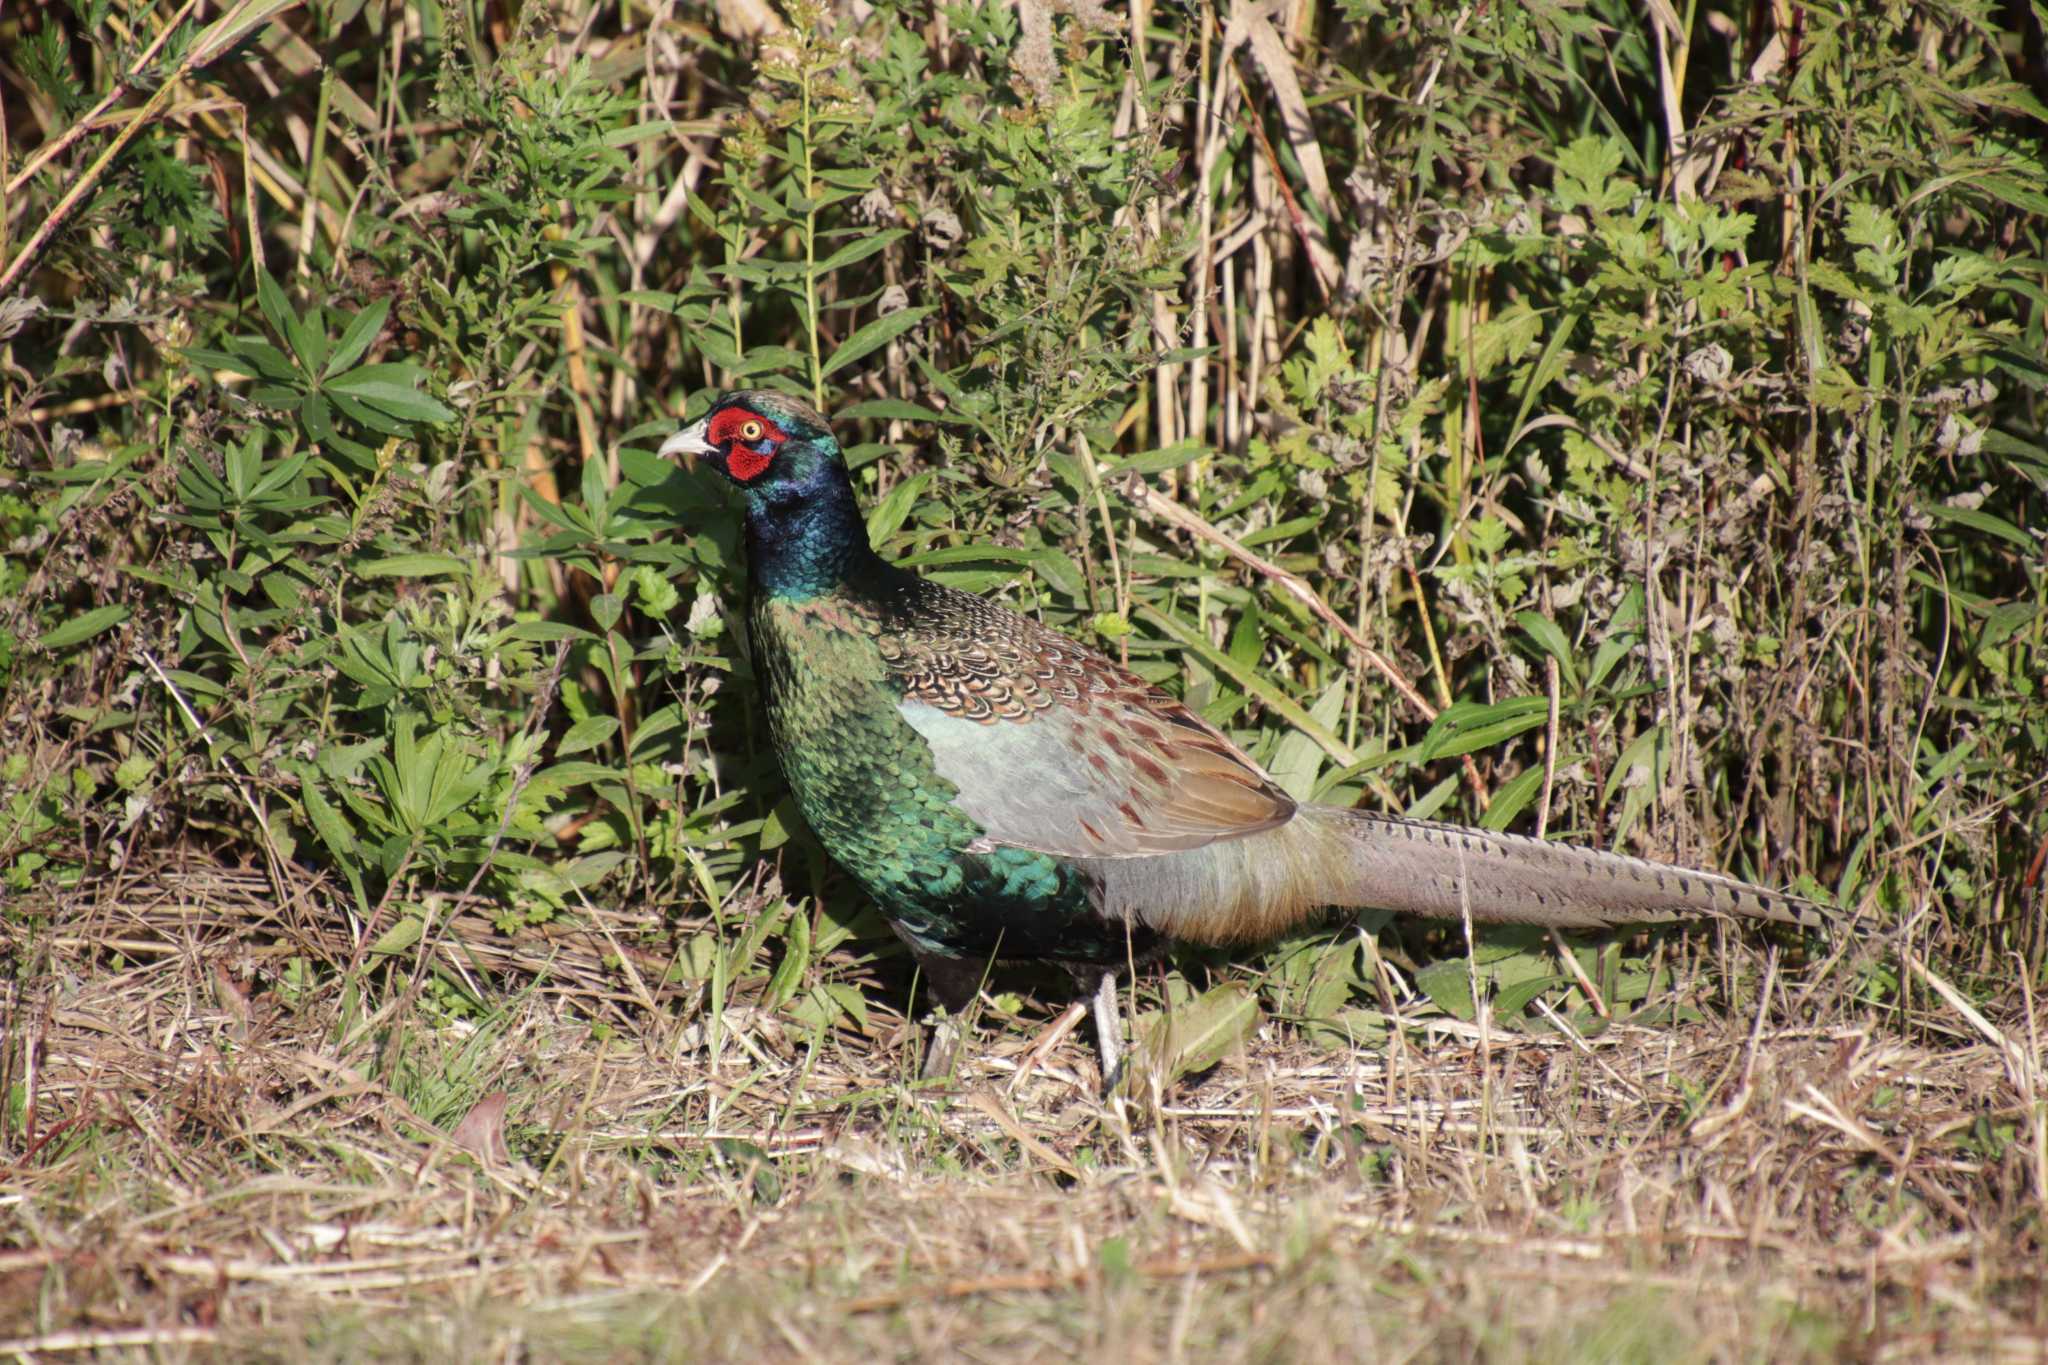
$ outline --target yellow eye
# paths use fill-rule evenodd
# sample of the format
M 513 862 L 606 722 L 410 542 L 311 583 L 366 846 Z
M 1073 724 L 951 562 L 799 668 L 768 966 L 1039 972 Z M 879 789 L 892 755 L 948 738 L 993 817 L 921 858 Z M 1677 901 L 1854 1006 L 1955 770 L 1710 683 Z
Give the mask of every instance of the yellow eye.
M 742 424 L 738 431 L 742 440 L 749 442 L 759 441 L 764 434 L 765 428 L 760 421 L 750 419 Z

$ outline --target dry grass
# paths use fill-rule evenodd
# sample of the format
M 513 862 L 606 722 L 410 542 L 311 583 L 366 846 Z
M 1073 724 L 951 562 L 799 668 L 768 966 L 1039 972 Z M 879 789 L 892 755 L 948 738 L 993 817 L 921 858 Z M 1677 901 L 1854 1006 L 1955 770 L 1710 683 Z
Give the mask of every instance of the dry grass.
M 743 1003 L 709 1029 L 694 986 L 656 988 L 662 956 L 651 916 L 516 942 L 458 916 L 432 951 L 476 980 L 496 1013 L 454 1020 L 428 997 L 363 1002 L 331 985 L 294 997 L 282 982 L 290 957 L 347 963 L 347 928 L 315 888 L 282 908 L 262 880 L 204 868 L 136 877 L 72 899 L 32 937 L 11 920 L 7 947 L 37 985 L 7 1000 L 4 1080 L 16 1095 L 0 1152 L 0 1358 L 503 1358 L 1048 1359 L 2043 1358 L 2039 1049 L 2023 1009 L 1974 1024 L 1936 1001 L 1925 1018 L 1873 1020 L 1779 980 L 1756 1016 L 1571 1039 L 1416 1020 L 1373 1049 L 1322 1051 L 1269 1024 L 1246 1051 L 1166 1098 L 1155 1122 L 1095 1100 L 1095 1063 L 1078 1034 L 1024 1071 L 1035 1023 L 983 1029 L 955 1086 L 912 1084 L 917 1031 L 875 998 L 869 1032 L 817 1040 Z

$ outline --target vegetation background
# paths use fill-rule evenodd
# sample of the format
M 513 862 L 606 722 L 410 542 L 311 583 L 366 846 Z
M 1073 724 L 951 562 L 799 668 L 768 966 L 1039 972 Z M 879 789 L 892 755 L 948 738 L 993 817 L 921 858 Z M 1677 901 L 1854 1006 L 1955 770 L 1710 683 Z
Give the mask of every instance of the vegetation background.
M 67 0 L 0 14 L 0 944 L 7 970 L 0 1066 L 0 1350 L 337 1358 L 363 1354 L 1124 1357 L 1913 1355 L 2039 1349 L 2048 1140 L 2035 997 L 2044 982 L 2048 631 L 2045 7 L 1981 0 L 1133 5 L 387 0 Z M 961 1075 L 923 1085 L 909 966 L 793 819 L 753 706 L 731 509 L 649 452 L 718 390 L 786 386 L 832 411 L 884 552 L 1092 640 L 1188 698 L 1299 795 L 1565 836 L 1791 886 L 1841 906 L 1861 933 L 1763 950 L 1713 936 L 1582 943 L 1362 920 L 1236 957 L 1187 955 L 1133 985 L 1145 1068 L 1113 1102 L 1022 979 L 999 978 Z

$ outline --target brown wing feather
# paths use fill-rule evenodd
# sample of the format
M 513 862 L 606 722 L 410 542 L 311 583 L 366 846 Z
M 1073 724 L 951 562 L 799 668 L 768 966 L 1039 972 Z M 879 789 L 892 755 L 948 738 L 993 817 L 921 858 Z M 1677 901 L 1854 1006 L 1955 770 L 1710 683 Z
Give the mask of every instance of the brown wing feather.
M 1085 646 L 1013 613 L 966 594 L 941 590 L 921 602 L 917 631 L 883 632 L 878 641 L 884 664 L 905 690 L 905 718 L 931 742 L 940 772 L 960 789 L 959 804 L 989 831 L 990 841 L 1080 857 L 1123 858 L 1188 849 L 1273 828 L 1292 819 L 1297 805 L 1220 732 L 1172 697 Z

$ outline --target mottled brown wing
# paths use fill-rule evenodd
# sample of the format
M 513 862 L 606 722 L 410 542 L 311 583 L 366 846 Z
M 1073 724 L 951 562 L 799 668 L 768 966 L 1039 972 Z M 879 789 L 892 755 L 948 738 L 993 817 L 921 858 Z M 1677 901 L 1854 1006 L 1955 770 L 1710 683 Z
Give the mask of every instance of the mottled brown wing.
M 1270 829 L 1293 818 L 1296 804 L 1223 735 L 1179 702 L 1085 646 L 974 596 L 943 590 L 924 601 L 916 631 L 883 632 L 878 639 L 884 664 L 903 689 L 902 716 L 931 746 L 936 769 L 958 789 L 957 805 L 985 829 L 989 842 L 1076 857 L 1124 859 L 1189 849 Z

